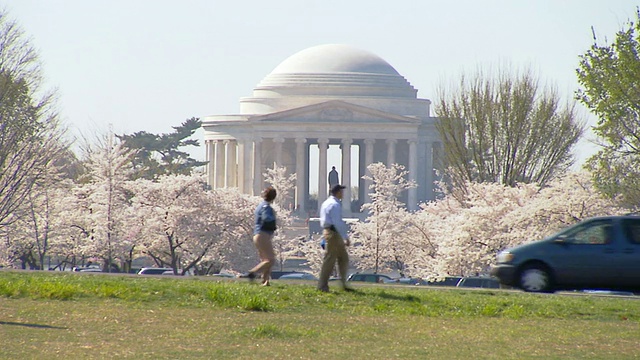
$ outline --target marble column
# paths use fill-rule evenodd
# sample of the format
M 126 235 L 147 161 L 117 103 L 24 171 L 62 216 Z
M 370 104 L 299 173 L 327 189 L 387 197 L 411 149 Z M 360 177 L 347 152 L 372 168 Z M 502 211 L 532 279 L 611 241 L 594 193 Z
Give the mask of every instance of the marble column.
M 237 144 L 236 140 L 225 140 L 226 150 L 226 178 L 225 187 L 237 187 Z
M 391 165 L 395 163 L 395 153 L 397 140 L 395 139 L 388 139 L 386 140 L 387 148 L 387 167 L 391 167 Z
M 285 139 L 281 137 L 278 137 L 273 139 L 274 144 L 275 148 L 275 162 L 274 166 L 280 167 L 284 166 L 283 163 L 283 150 L 282 150 Z
M 237 187 L 240 193 L 244 193 L 244 165 L 243 160 L 245 153 L 245 143 L 244 139 L 237 139 L 237 160 L 238 158 L 237 167 Z
M 295 167 L 296 175 L 296 184 L 295 201 L 295 205 L 299 210 L 301 214 L 304 213 L 305 205 L 305 200 L 307 192 L 306 187 L 307 181 L 305 181 L 306 169 L 306 156 L 305 145 L 307 141 L 305 138 L 295 138 L 296 148 L 296 169 Z
M 210 189 L 213 189 L 215 185 L 215 142 L 212 140 L 205 140 L 206 146 L 207 178 L 207 183 Z
M 425 186 L 426 200 L 435 200 L 434 187 L 434 173 L 433 150 L 433 142 L 427 139 L 426 143 L 425 164 L 424 163 L 426 173 L 425 180 Z
M 262 161 L 262 139 L 263 138 L 259 137 L 254 138 L 253 161 L 254 168 L 253 171 L 253 194 L 258 197 L 261 193 L 263 185 L 262 175 L 263 173 L 264 165 Z
M 364 139 L 365 147 L 365 168 L 367 169 L 364 174 L 368 177 L 372 177 L 370 171 L 368 170 L 368 166 L 373 163 L 373 159 L 375 139 Z M 370 195 L 369 195 L 371 191 L 370 186 L 372 185 L 372 181 L 366 178 L 365 183 L 364 195 L 365 193 L 364 203 L 370 203 L 371 201 Z
M 417 176 L 417 140 L 412 139 L 408 141 L 409 145 L 409 166 L 408 170 L 409 180 L 414 183 L 416 183 Z M 408 190 L 408 202 L 407 206 L 409 211 L 413 211 L 417 210 L 417 187 L 413 187 Z
M 238 184 L 239 190 L 243 193 L 248 194 L 252 194 L 252 185 L 251 174 L 252 170 L 251 163 L 252 141 L 249 139 L 240 139 L 238 143 L 238 152 L 239 150 L 238 159 Z
M 223 188 L 225 185 L 225 145 L 223 140 L 215 140 L 216 153 L 215 174 L 215 181 L 214 188 Z
M 348 217 L 352 217 L 351 204 L 351 146 L 354 140 L 350 139 L 342 139 L 342 180 L 341 185 L 346 187 L 343 191 L 343 197 L 342 204 L 343 216 Z
M 328 193 L 327 186 L 328 188 L 327 158 L 327 154 L 329 139 L 325 138 L 318 139 L 319 155 L 318 180 L 318 214 L 322 204 L 327 198 Z

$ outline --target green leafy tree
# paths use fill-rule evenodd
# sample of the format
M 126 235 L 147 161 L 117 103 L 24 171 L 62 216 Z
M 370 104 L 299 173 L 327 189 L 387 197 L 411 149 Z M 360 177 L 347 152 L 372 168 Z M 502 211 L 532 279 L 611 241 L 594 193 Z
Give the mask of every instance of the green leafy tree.
M 600 140 L 601 150 L 590 158 L 585 165 L 593 173 L 595 182 L 598 188 L 610 197 L 620 197 L 623 206 L 636 208 L 640 206 L 640 36 L 640 10 L 636 10 L 636 22 L 629 21 L 625 28 L 619 31 L 611 44 L 600 44 L 594 33 L 594 43 L 588 51 L 580 57 L 580 64 L 577 70 L 578 80 L 581 87 L 577 92 L 577 99 L 589 108 L 598 118 L 597 125 L 592 128 Z
M 199 146 L 198 140 L 190 139 L 196 130 L 201 127 L 201 121 L 194 117 L 185 121 L 179 126 L 173 127 L 174 132 L 166 134 L 154 134 L 143 131 L 137 132 L 131 135 L 122 135 L 116 136 L 125 143 L 123 144 L 128 148 L 137 151 L 136 155 L 133 160 L 134 166 L 136 170 L 134 177 L 154 180 L 163 175 L 190 175 L 196 167 L 205 165 L 207 163 L 198 161 L 190 157 L 188 153 L 179 149 L 188 146 Z
M 463 76 L 457 89 L 451 90 L 441 87 L 435 111 L 440 120 L 437 126 L 443 140 L 444 150 L 442 167 L 451 169 L 448 174 L 456 187 L 464 187 L 465 182 L 493 182 L 513 186 L 518 183 L 535 183 L 543 184 L 567 170 L 573 163 L 572 149 L 582 136 L 585 126 L 576 116 L 575 103 L 562 106 L 559 95 L 553 88 L 541 87 L 538 80 L 529 70 L 516 75 L 509 71 L 499 71 L 497 76 L 487 76 L 480 72 L 469 80 Z

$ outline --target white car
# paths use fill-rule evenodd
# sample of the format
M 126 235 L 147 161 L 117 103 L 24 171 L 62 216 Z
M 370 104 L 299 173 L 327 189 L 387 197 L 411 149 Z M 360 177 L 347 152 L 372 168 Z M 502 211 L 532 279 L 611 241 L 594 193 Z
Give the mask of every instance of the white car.
M 231 278 L 236 278 L 236 276 L 232 274 L 226 273 L 215 273 L 217 274 L 213 274 L 210 276 L 214 277 Z
M 171 273 L 173 273 L 173 269 L 169 268 L 158 268 L 148 267 L 144 267 L 139 270 L 137 274 L 140 275 L 162 275 L 169 271 L 171 271 Z
M 102 270 L 99 266 L 91 265 L 90 266 L 84 267 L 74 267 L 72 270 L 72 271 L 77 272 L 102 272 Z

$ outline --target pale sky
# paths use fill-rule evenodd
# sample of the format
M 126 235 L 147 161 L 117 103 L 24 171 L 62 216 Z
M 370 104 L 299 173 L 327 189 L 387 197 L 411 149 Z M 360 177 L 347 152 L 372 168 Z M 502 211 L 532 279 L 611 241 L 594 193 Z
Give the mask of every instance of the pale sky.
M 515 0 L 401 1 L 359 0 L 286 1 L 140 0 L 0 0 L 0 4 L 27 34 L 40 54 L 48 88 L 58 88 L 60 114 L 72 133 L 89 135 L 97 129 L 103 132 L 111 126 L 116 133 L 131 133 L 142 130 L 154 133 L 167 133 L 187 118 L 239 113 L 239 98 L 251 95 L 253 88 L 281 62 L 298 51 L 317 45 L 331 43 L 347 44 L 373 53 L 386 60 L 418 90 L 418 97 L 436 100 L 437 87 L 458 81 L 461 72 L 469 73 L 506 63 L 516 68 L 531 67 L 544 82 L 555 85 L 562 96 L 569 100 L 578 86 L 575 73 L 581 55 L 593 44 L 592 25 L 599 39 L 611 39 L 635 14 L 638 3 L 630 0 Z M 594 152 L 594 146 L 585 142 L 577 148 L 579 160 Z M 205 159 L 202 130 L 196 134 L 202 145 L 192 153 L 196 158 Z M 593 123 L 593 119 L 585 110 L 583 115 Z

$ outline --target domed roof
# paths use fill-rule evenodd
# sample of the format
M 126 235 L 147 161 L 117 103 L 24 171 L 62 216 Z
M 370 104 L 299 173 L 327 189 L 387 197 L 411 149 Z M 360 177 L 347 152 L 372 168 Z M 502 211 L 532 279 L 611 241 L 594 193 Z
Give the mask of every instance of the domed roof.
M 375 54 L 346 45 L 338 44 L 326 44 L 312 47 L 301 51 L 291 56 L 278 65 L 273 71 L 262 80 L 254 90 L 254 97 L 314 96 L 333 97 L 355 96 L 360 97 L 416 98 L 417 90 L 387 62 Z
M 312 73 L 365 73 L 376 74 L 399 75 L 397 71 L 387 62 L 375 54 L 343 44 L 326 44 L 312 47 L 301 51 L 291 56 L 285 60 L 272 71 L 271 74 Z

